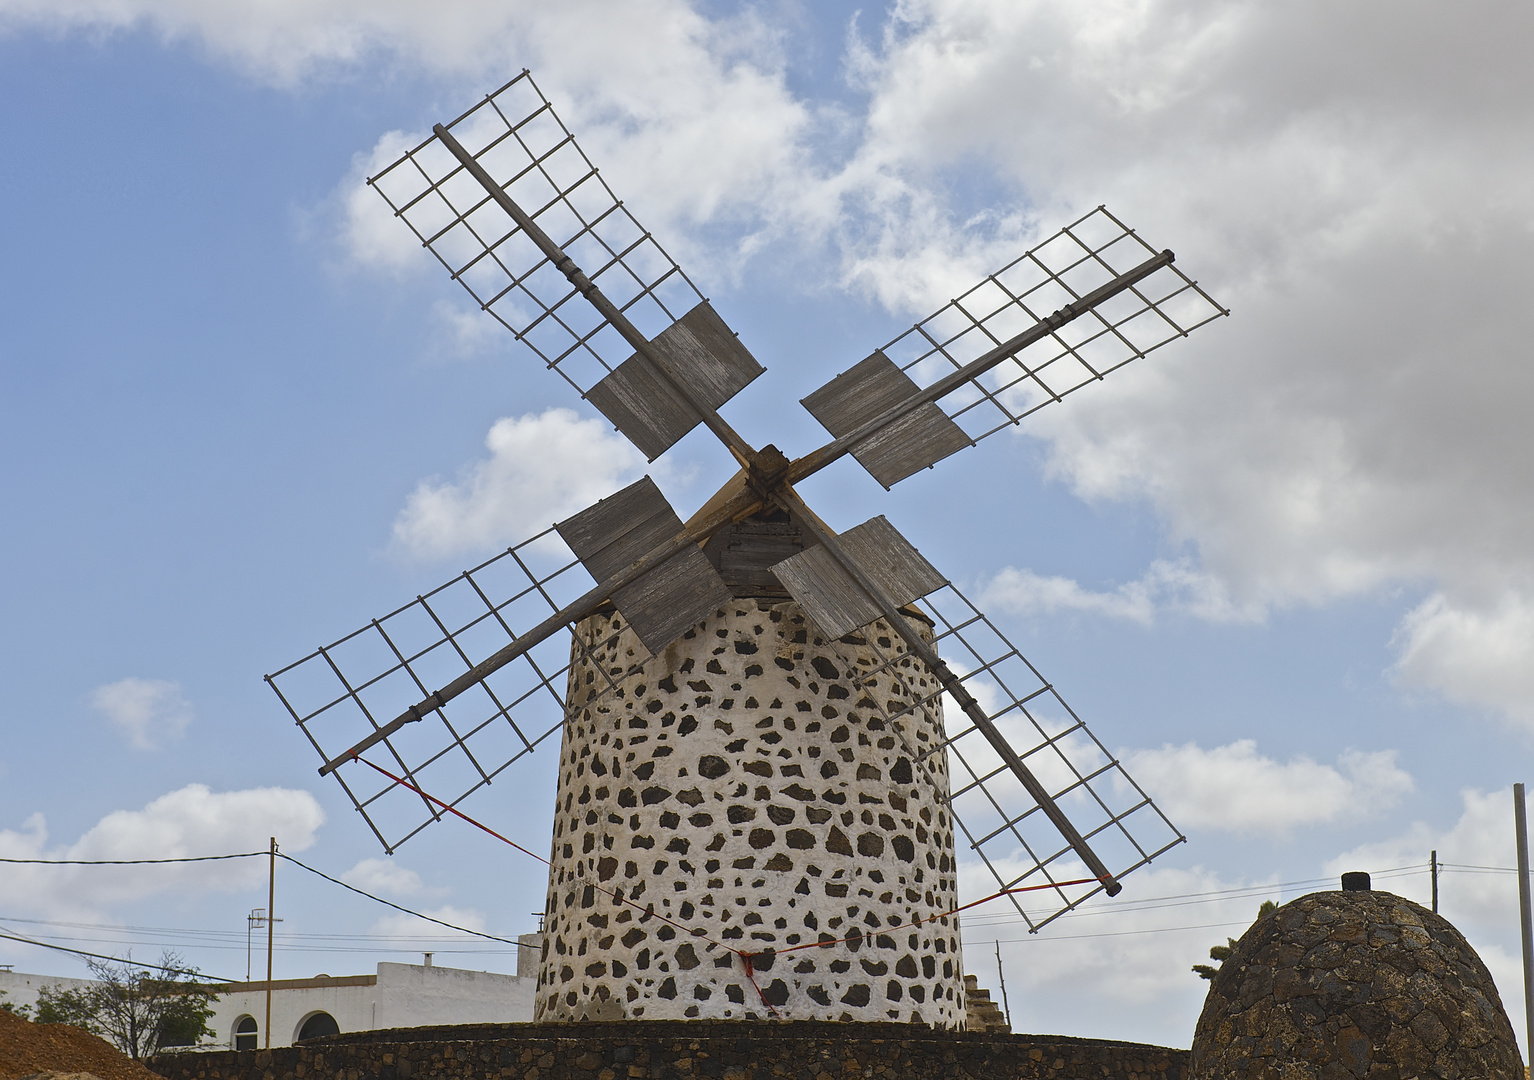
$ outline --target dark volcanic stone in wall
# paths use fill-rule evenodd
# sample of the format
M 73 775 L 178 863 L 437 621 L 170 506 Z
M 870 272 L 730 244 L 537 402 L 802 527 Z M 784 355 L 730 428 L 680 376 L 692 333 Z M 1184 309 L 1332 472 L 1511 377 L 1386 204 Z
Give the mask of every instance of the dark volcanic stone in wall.
M 1408 1080 L 1415 1077 L 1449 1080 L 1513 1080 L 1524 1076 L 1513 1033 L 1490 974 L 1473 949 L 1447 920 L 1407 900 L 1383 891 L 1312 893 L 1274 911 L 1248 929 L 1212 981 L 1192 1046 L 1192 1075 L 1200 1080 Z
M 1139 1044 L 1045 1036 L 944 1032 L 907 1024 L 800 1021 L 767 1024 L 735 1021 L 625 1021 L 621 1022 L 491 1025 L 375 1031 L 335 1036 L 295 1047 L 256 1051 L 171 1054 L 149 1059 L 150 1069 L 169 1080 L 700 1080 L 822 1080 L 826 1078 L 874 1077 L 883 1080 L 1186 1080 L 1188 1051 Z

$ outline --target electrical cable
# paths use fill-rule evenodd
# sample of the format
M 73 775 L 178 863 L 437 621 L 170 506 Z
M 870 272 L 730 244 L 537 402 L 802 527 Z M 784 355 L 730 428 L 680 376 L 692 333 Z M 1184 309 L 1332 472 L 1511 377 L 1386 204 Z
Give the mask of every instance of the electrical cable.
M 190 975 L 216 983 L 231 983 L 239 981 L 219 976 L 206 974 L 195 969 L 173 968 L 94 953 L 33 940 L 18 936 L 0 932 L 0 938 L 11 940 L 35 946 L 111 962 L 120 963 L 143 968 Z
M 1074 940 L 1167 933 L 1178 931 L 1252 925 L 1250 919 L 1168 928 L 1150 928 L 1135 930 L 1076 935 L 1053 935 L 1048 938 L 1043 938 L 1032 936 L 1015 939 L 983 939 L 987 941 L 996 940 L 1002 943 L 1042 943 L 1047 941 Z
M 451 929 L 490 940 L 515 945 L 521 948 L 537 948 L 537 946 L 459 926 L 412 910 L 384 899 L 344 882 L 279 851 L 276 856 L 326 880 L 367 898 L 402 912 Z
M 199 862 L 246 858 L 269 855 L 267 851 L 191 857 L 124 860 L 33 859 L 0 857 L 0 863 L 20 864 L 65 865 L 138 865 Z
M 175 935 L 238 945 L 242 950 L 245 944 L 238 939 L 238 931 L 222 930 L 202 930 L 115 923 L 76 922 L 0 915 L 0 923 L 15 923 L 80 930 L 98 930 Z M 457 937 L 448 935 L 404 934 L 355 934 L 280 932 L 275 936 L 279 946 L 286 943 L 298 948 L 307 942 L 339 941 L 346 942 L 389 942 L 400 941 L 434 943 L 459 941 Z M 221 947 L 216 945 L 203 945 L 199 942 L 200 947 Z

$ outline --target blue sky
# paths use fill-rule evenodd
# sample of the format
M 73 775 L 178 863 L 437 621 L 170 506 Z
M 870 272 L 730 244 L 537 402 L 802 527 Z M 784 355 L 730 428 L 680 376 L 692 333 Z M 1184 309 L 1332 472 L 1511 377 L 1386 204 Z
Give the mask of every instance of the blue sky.
M 769 370 L 727 409 L 748 438 L 803 453 L 817 434 L 796 400 L 1060 224 L 1104 201 L 1233 310 L 1219 323 L 885 494 L 848 461 L 804 486 L 839 528 L 882 512 L 989 611 L 1185 830 L 1191 842 L 1129 881 L 1121 901 L 1034 938 L 989 914 L 969 922 L 970 969 L 994 984 L 991 940 L 1002 945 L 1016 1028 L 1187 1045 L 1205 987 L 1186 970 L 1271 895 L 1287 900 L 1340 871 L 1426 863 L 1511 866 L 1510 784 L 1524 778 L 1534 706 L 1526 291 L 1528 111 L 1521 14 L 1488 6 L 1481 20 L 1447 19 L 1429 5 L 1006 3 L 851 5 L 519 4 L 227 5 L 193 12 L 161 0 L 102 7 L 72 0 L 42 8 L 0 1 L 0 92 L 10 136 L 0 170 L 0 428 L 6 737 L 0 745 L 0 855 L 99 858 L 253 850 L 273 831 L 298 857 L 407 905 L 503 935 L 529 930 L 544 887 L 537 867 L 464 828 L 443 824 L 384 858 L 261 682 L 261 677 L 578 507 L 518 497 L 564 484 L 557 453 L 535 464 L 498 457 L 484 442 L 497 421 L 543 422 L 555 407 L 595 415 L 466 301 L 359 184 L 392 132 L 423 132 L 528 65 L 619 195 L 664 242 Z M 144 957 L 168 941 L 210 973 L 241 974 L 245 914 L 266 901 L 255 864 L 193 871 L 11 870 L 0 876 L 0 923 L 15 932 Z M 362 971 L 421 950 L 473 949 L 283 869 L 281 975 Z M 1446 873 L 1443 909 L 1476 943 L 1519 1016 L 1513 876 Z M 554 779 L 532 764 L 517 791 L 486 793 L 473 810 L 538 848 Z M 693 435 L 652 470 L 685 514 L 725 477 L 723 454 Z M 0 942 L 0 964 L 78 975 L 73 958 Z M 608 491 L 638 475 L 619 445 L 586 439 Z M 410 533 L 424 491 L 464 510 Z M 510 971 L 515 957 L 491 950 L 443 961 Z M 1389 878 L 1395 892 L 1425 900 L 1424 873 Z M 1126 902 L 1198 893 L 1153 911 Z

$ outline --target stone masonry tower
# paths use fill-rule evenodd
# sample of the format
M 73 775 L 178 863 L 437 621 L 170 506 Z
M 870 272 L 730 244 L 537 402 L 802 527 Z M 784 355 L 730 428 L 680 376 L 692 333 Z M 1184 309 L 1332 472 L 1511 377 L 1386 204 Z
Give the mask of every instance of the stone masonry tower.
M 736 599 L 650 659 L 615 611 L 598 612 L 579 625 L 592 659 L 572 664 L 557 795 L 536 1020 L 733 1018 L 903 1021 L 957 1029 L 965 1022 L 958 918 L 916 923 L 957 906 L 952 822 L 947 811 L 947 756 L 939 751 L 917 766 L 911 757 L 941 742 L 941 727 L 908 715 L 894 732 L 879 710 L 897 711 L 905 695 L 888 672 L 871 688 L 856 687 L 855 673 L 877 665 L 869 634 L 886 654 L 904 654 L 902 640 L 881 622 L 834 642 L 826 642 L 765 568 L 802 548 L 801 530 L 782 517 L 750 519 L 718 534 L 705 547 Z M 922 694 L 934 686 L 915 660 L 901 657 L 903 677 Z M 619 690 L 598 697 L 594 660 L 612 673 Z M 777 954 L 819 940 L 838 944 Z

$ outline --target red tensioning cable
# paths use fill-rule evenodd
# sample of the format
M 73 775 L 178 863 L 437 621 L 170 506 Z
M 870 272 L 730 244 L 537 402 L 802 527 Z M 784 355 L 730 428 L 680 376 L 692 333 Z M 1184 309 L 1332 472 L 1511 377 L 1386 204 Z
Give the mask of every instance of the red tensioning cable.
M 423 798 L 507 844 L 547 865 L 551 865 L 547 859 L 537 855 L 485 825 L 469 817 L 450 805 L 425 792 L 415 785 L 406 780 L 396 776 L 372 762 L 353 754 L 352 759 L 367 765 L 390 779 L 395 783 L 412 791 Z

